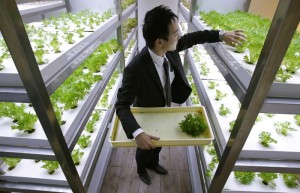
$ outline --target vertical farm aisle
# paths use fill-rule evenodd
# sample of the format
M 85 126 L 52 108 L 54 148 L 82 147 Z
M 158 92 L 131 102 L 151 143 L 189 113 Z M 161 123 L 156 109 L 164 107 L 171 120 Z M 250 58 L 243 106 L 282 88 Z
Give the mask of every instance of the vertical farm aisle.
M 164 166 L 169 171 L 168 175 L 159 175 L 152 171 L 148 170 L 152 182 L 153 183 L 149 186 L 143 183 L 139 178 L 136 172 L 135 151 L 136 148 L 113 148 L 100 193 L 191 193 L 192 191 L 188 165 L 187 152 L 186 147 L 163 147 L 160 156 L 160 164 Z

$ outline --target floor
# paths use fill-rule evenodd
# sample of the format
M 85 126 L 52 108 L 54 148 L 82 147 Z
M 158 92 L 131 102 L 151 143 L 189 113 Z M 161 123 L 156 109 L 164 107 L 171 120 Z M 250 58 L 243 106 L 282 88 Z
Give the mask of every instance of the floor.
M 152 182 L 152 184 L 148 186 L 140 180 L 136 172 L 136 164 L 134 156 L 135 154 L 135 148 L 114 148 L 112 152 L 105 176 L 100 193 L 191 193 L 192 191 L 190 178 L 189 173 L 186 147 L 163 147 L 160 156 L 160 164 L 165 167 L 169 171 L 168 175 L 159 175 L 152 171 L 148 170 L 148 172 Z

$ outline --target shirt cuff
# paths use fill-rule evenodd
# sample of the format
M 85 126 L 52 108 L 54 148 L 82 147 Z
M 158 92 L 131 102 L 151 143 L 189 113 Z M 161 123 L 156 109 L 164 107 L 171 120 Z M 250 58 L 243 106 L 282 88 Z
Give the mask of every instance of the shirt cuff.
M 139 134 L 140 134 L 144 132 L 140 127 L 138 130 L 137 128 L 137 130 L 132 133 L 134 134 L 132 134 L 135 139 Z

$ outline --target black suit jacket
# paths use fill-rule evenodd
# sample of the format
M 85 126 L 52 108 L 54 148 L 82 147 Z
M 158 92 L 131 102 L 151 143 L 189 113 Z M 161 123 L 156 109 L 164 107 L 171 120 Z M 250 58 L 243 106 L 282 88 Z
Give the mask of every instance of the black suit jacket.
M 163 88 L 161 84 L 160 79 L 154 64 L 147 47 L 144 47 L 140 53 L 128 64 L 124 70 L 123 76 L 122 85 L 118 92 L 116 106 L 116 113 L 119 118 L 128 138 L 133 138 L 132 133 L 140 127 L 130 110 L 130 106 L 132 105 L 139 107 L 165 107 L 165 100 Z M 181 60 L 179 54 L 179 52 L 200 43 L 211 42 L 215 42 L 219 41 L 218 31 L 213 30 L 211 31 L 201 31 L 187 34 L 181 37 L 178 41 L 177 47 L 175 51 L 166 52 L 166 56 L 170 62 L 174 70 L 175 77 L 171 85 L 172 98 L 172 102 L 181 104 L 185 102 L 191 93 L 191 89 L 185 76 Z

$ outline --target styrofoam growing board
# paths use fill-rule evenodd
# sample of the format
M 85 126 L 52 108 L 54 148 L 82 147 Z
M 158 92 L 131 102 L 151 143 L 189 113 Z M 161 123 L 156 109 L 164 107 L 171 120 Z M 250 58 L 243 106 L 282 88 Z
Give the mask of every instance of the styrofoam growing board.
M 257 121 L 254 125 L 240 155 L 240 158 L 253 158 L 272 159 L 295 160 L 300 160 L 300 143 L 296 143 L 300 137 L 300 128 L 295 122 L 293 115 L 283 114 L 276 114 L 271 118 L 267 116 L 267 114 L 260 113 L 258 116 L 263 120 Z M 229 123 L 230 121 L 234 121 L 237 117 L 240 108 L 240 104 L 238 100 L 235 96 L 230 88 L 225 81 L 215 81 L 220 85 L 213 89 L 208 89 L 208 80 L 202 80 L 205 87 L 207 94 L 210 99 L 213 110 L 216 116 L 221 127 L 221 131 L 218 131 L 219 135 L 221 133 L 220 139 L 224 149 L 225 147 L 230 135 L 229 128 L 230 128 Z M 279 122 L 284 122 L 286 121 L 291 122 L 291 127 L 297 129 L 297 131 L 293 131 L 287 136 L 282 135 L 277 132 L 274 123 Z M 271 137 L 277 140 L 277 144 L 271 143 L 269 147 L 262 146 L 259 142 L 259 135 L 261 131 L 266 131 L 271 133 Z M 231 113 L 225 116 L 219 115 L 219 108 L 221 104 L 223 104 L 230 109 Z M 227 96 L 222 99 L 223 100 L 217 101 L 214 99 L 216 94 L 216 89 L 220 90 L 223 93 L 227 93 Z
M 63 172 L 61 168 L 57 169 L 52 175 L 49 175 L 46 169 L 42 168 L 43 162 L 34 163 L 36 161 L 29 159 L 22 159 L 14 169 L 9 171 L 7 166 L 4 163 L 1 167 L 7 172 L 3 175 L 0 175 L 0 180 L 12 181 L 16 181 L 30 183 L 38 183 L 52 185 L 68 185 L 68 183 Z M 90 153 L 93 148 L 93 144 L 95 144 L 95 140 L 99 132 L 101 132 L 100 127 L 102 122 L 106 116 L 106 111 L 102 111 L 100 119 L 95 126 L 95 130 L 92 134 L 85 131 L 82 133 L 85 135 L 91 135 L 91 141 L 92 141 L 91 145 L 84 149 L 79 150 L 84 152 L 83 158 L 82 156 L 80 163 L 76 168 L 80 176 L 84 175 L 87 170 L 85 167 L 89 164 L 87 162 L 89 159 Z M 77 149 L 80 147 L 76 144 L 75 149 Z
M 234 177 L 234 172 L 231 172 L 223 189 L 222 193 L 299 193 L 300 191 L 300 187 L 296 188 L 289 188 L 285 185 L 283 180 L 281 176 L 279 175 L 278 174 L 278 178 L 273 181 L 276 185 L 276 187 L 274 188 L 270 186 L 267 186 L 263 184 L 258 176 L 255 177 L 254 181 L 250 184 L 246 185 L 242 184 L 237 180 Z M 206 164 L 206 168 L 208 165 L 211 161 L 212 157 L 207 152 L 205 147 L 204 153 L 203 151 Z
M 66 4 L 62 1 L 39 1 L 37 2 L 32 2 L 20 4 L 18 4 L 18 8 L 20 12 L 21 15 L 25 15 L 37 12 L 46 11 L 47 9 L 51 9 L 65 5 Z
M 247 88 L 250 82 L 251 76 L 251 72 L 253 72 L 255 67 L 254 65 L 250 65 L 243 61 L 244 54 L 235 53 L 232 47 L 224 44 L 218 43 L 211 44 L 214 48 L 225 61 L 229 61 L 225 68 L 229 69 L 233 76 L 237 77 L 243 85 Z M 300 92 L 296 92 L 300 89 L 300 72 L 299 70 L 292 76 L 294 77 L 286 82 L 287 83 L 274 82 L 271 87 L 267 96 L 270 97 L 297 98 L 298 100 L 300 97 Z M 205 29 L 212 29 L 202 22 L 200 16 L 193 16 L 193 22 L 197 28 L 202 30 Z
M 71 45 L 71 47 L 64 52 L 57 54 L 53 54 L 52 58 L 49 55 L 49 60 L 47 64 L 39 65 L 39 66 L 44 82 L 47 82 L 57 73 L 68 63 L 75 57 L 79 54 L 93 42 L 102 34 L 114 24 L 118 21 L 117 15 L 113 15 L 113 16 L 101 24 L 101 26 L 92 33 L 78 41 L 77 43 Z M 14 64 L 11 59 L 8 68 L 4 68 L 0 73 L 0 86 L 13 87 L 23 87 L 23 84 L 18 73 Z
M 34 133 L 28 134 L 17 131 L 11 130 L 10 126 L 12 121 L 7 118 L 0 118 L 0 123 L 3 132 L 0 133 L 0 144 L 6 145 L 19 146 L 27 146 L 31 147 L 33 146 L 43 148 L 49 148 L 51 147 L 42 127 L 38 120 L 36 124 L 36 129 Z M 95 85 L 91 89 L 91 91 L 84 99 L 79 101 L 76 109 L 65 111 L 62 117 L 62 120 L 67 120 L 66 124 L 61 126 L 62 131 L 67 141 L 68 142 L 75 131 L 79 122 L 80 122 L 82 116 L 87 110 L 91 101 L 92 101 L 95 96 L 95 92 L 92 92 Z M 112 57 L 108 60 L 108 64 L 116 60 L 119 56 L 118 52 Z

